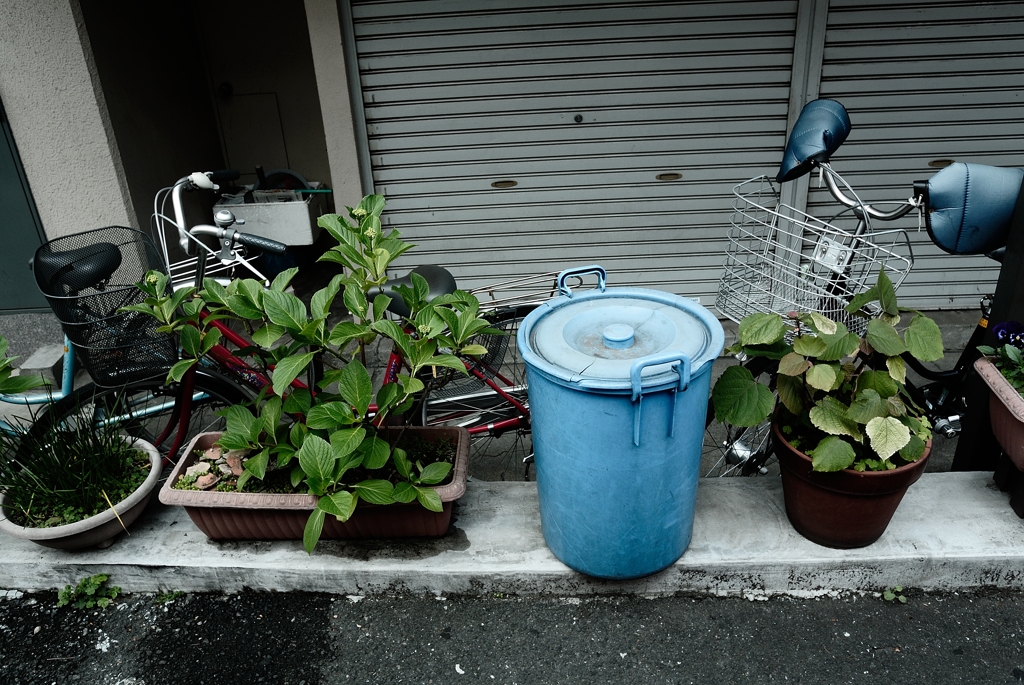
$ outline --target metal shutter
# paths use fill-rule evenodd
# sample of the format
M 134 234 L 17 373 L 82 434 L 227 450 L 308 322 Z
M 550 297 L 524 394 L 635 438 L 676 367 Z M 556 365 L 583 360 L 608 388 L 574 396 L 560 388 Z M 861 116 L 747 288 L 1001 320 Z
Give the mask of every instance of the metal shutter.
M 353 2 L 351 9 L 375 188 L 388 199 L 385 221 L 418 246 L 401 264 L 436 263 L 449 267 L 463 287 L 473 287 L 505 277 L 535 274 L 595 262 L 608 268 L 612 285 L 644 285 L 698 298 L 710 305 L 721 271 L 733 184 L 758 174 L 775 172 L 784 143 L 797 2 L 632 2 L 593 0 L 552 6 L 543 0 L 510 3 L 437 0 L 418 2 Z M 514 188 L 496 189 L 492 182 L 515 180 Z M 664 173 L 681 174 L 679 181 L 656 180 Z
M 910 197 L 913 180 L 928 178 L 939 169 L 928 167 L 931 160 L 949 159 L 1005 166 L 1024 166 L 1024 4 L 1015 1 L 975 3 L 911 0 L 893 4 L 886 0 L 832 0 L 829 8 L 820 94 L 845 103 L 854 125 L 850 137 L 833 158 L 833 166 L 849 180 L 866 202 Z M 950 256 L 935 248 L 912 215 L 901 224 L 911 230 L 916 262 L 900 293 L 901 304 L 923 308 L 975 308 L 982 295 L 993 293 L 999 266 L 983 257 Z M 811 212 L 823 217 L 834 204 L 825 190 L 812 190 L 808 199 Z

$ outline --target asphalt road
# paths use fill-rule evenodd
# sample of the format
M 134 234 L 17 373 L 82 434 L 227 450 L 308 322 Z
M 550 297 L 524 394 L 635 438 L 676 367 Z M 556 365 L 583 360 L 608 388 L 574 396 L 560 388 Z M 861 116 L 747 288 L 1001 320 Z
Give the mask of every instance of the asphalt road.
M 125 596 L 105 610 L 57 609 L 55 593 L 0 600 L 0 684 L 65 683 L 132 685 L 255 683 L 310 685 L 321 683 L 798 683 L 1016 683 L 1024 678 L 1024 597 L 1019 593 L 993 592 L 932 595 L 907 590 L 907 604 L 888 602 L 876 595 L 814 600 L 779 598 L 756 602 L 739 599 L 693 598 L 366 597 L 295 594 L 182 595 L 169 600 L 148 595 Z

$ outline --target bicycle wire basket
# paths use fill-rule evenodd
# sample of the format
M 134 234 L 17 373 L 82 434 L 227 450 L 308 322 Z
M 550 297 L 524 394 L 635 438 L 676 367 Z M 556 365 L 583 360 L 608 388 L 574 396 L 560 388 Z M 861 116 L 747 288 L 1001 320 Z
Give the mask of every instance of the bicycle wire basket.
M 785 315 L 792 311 L 820 313 L 845 324 L 852 333 L 863 334 L 867 320 L 846 314 L 845 308 L 854 295 L 875 285 L 879 270 L 884 269 L 896 288 L 904 280 L 913 264 L 913 257 L 908 235 L 903 229 L 868 231 L 858 235 L 781 203 L 775 186 L 765 175 L 735 185 L 732 217 L 724 271 L 719 284 L 716 306 L 723 315 L 736 322 L 753 313 L 772 312 Z M 877 312 L 877 303 L 865 307 L 873 314 Z
M 44 244 L 36 251 L 33 266 L 36 282 L 75 348 L 79 358 L 97 385 L 114 387 L 154 377 L 163 377 L 177 359 L 177 348 L 173 335 L 156 331 L 160 323 L 146 313 L 118 311 L 124 307 L 140 303 L 147 297 L 136 286 L 149 270 L 167 271 L 151 238 L 132 228 L 112 226 L 57 238 Z

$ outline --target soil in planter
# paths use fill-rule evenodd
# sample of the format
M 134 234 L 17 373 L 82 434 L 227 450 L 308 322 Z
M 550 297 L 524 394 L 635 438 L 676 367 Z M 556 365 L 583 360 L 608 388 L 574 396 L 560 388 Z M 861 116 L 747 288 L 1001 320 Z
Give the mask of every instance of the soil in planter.
M 25 486 L 8 490 L 6 494 L 7 500 L 5 509 L 9 520 L 16 525 L 32 528 L 47 528 L 74 523 L 96 515 L 125 500 L 140 487 L 149 475 L 152 466 L 148 453 L 133 449 L 126 449 L 119 474 L 116 469 L 102 475 L 105 482 L 102 488 L 93 487 L 95 497 L 82 502 L 77 496 L 78 504 L 72 504 L 58 492 L 47 493 Z M 67 465 L 68 471 L 87 470 L 72 459 Z M 39 473 L 41 480 L 46 483 L 45 473 Z M 29 462 L 27 466 L 31 468 L 36 462 Z
M 456 443 L 448 438 L 434 441 L 425 440 L 417 436 L 404 434 L 397 446 L 405 450 L 410 461 L 415 464 L 418 460 L 423 466 L 439 462 L 446 462 L 453 465 L 456 457 Z M 293 487 L 290 478 L 290 471 L 294 462 L 283 468 L 277 468 L 275 460 L 271 460 L 263 479 L 249 478 L 243 486 L 243 492 L 266 494 L 287 494 L 305 491 L 305 489 Z M 173 488 L 183 490 L 203 490 L 222 492 L 237 492 L 238 476 L 232 473 L 222 473 L 214 466 L 210 469 L 220 478 L 214 486 L 206 488 L 197 487 L 198 475 L 183 475 L 174 483 Z M 382 479 L 397 484 L 402 479 L 390 461 L 386 467 L 371 471 L 360 468 L 351 469 L 351 476 L 345 479 L 355 483 L 367 479 Z M 445 480 L 438 485 L 450 484 L 454 476 L 454 468 Z M 197 456 L 201 455 L 201 451 L 197 451 Z

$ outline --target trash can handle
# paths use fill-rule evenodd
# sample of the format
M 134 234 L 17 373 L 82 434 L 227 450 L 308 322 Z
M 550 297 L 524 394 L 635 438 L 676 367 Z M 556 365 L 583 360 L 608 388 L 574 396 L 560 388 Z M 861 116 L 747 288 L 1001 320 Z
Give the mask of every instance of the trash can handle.
M 571 298 L 572 294 L 570 289 L 566 284 L 566 280 L 571 277 L 592 274 L 597 274 L 598 278 L 598 287 L 601 292 L 605 292 L 606 286 L 607 272 L 602 266 L 594 264 L 586 266 L 570 268 L 562 271 L 557 278 L 557 286 L 559 293 Z
M 630 369 L 630 374 L 632 393 L 632 401 L 634 405 L 634 433 L 633 437 L 634 445 L 639 446 L 640 442 L 641 408 L 642 404 L 642 385 L 641 372 L 645 367 L 674 362 L 679 362 L 671 367 L 679 374 L 679 382 L 678 387 L 672 389 L 672 402 L 668 434 L 671 438 L 674 433 L 676 391 L 686 391 L 690 380 L 691 364 L 689 356 L 679 351 L 641 358 L 633 362 Z

